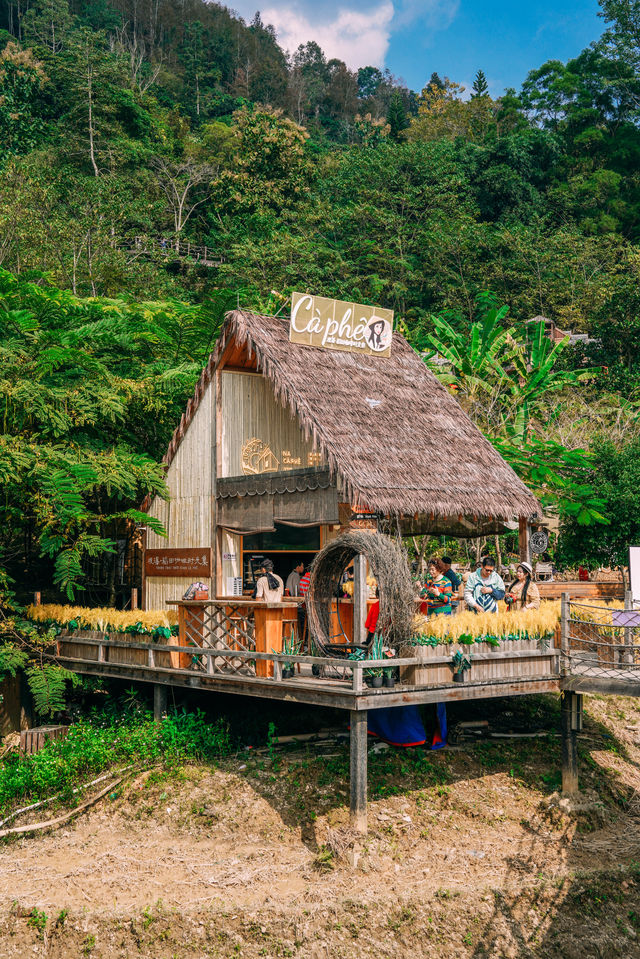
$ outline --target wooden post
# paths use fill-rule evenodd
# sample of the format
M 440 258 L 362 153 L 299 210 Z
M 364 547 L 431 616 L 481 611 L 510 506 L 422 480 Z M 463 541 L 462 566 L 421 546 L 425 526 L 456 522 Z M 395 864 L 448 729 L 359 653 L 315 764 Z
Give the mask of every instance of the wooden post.
M 154 720 L 159 723 L 167 712 L 168 694 L 168 690 L 167 686 L 160 684 L 154 684 Z
M 138 603 L 138 588 L 132 588 L 131 591 L 131 605 L 130 603 L 131 610 L 136 610 L 139 608 Z
M 624 631 L 624 644 L 625 648 L 622 657 L 622 663 L 625 665 L 633 665 L 634 661 L 634 650 L 633 629 L 627 626 Z M 634 609 L 633 598 L 633 594 L 631 590 L 625 590 L 624 608 L 631 611 Z
M 561 671 L 562 676 L 570 675 L 570 641 L 569 637 L 570 623 L 570 595 L 564 591 L 561 596 L 561 655 L 560 659 Z
M 579 791 L 578 781 L 577 733 L 582 729 L 582 695 L 569 691 L 563 691 L 561 695 L 561 723 L 562 745 L 562 793 L 571 795 Z
M 519 517 L 519 557 L 521 561 L 530 562 L 529 535 L 529 523 L 526 517 Z
M 365 629 L 365 623 L 367 612 L 367 595 L 368 591 L 366 581 L 366 568 L 367 564 L 366 557 L 362 554 L 357 554 L 354 559 L 353 608 L 353 643 L 361 645 L 364 644 L 366 638 Z
M 256 606 L 254 611 L 255 631 L 255 646 L 256 652 L 271 653 L 282 653 L 283 623 L 287 609 L 275 607 L 266 604 L 262 606 Z M 273 662 L 269 660 L 256 660 L 256 676 L 263 677 L 273 677 Z
M 352 828 L 361 833 L 366 834 L 367 828 L 367 710 L 362 711 L 350 710 L 350 816 Z
M 37 606 L 41 605 L 41 593 L 40 591 L 36 591 L 33 595 L 34 596 L 33 601 L 33 606 Z

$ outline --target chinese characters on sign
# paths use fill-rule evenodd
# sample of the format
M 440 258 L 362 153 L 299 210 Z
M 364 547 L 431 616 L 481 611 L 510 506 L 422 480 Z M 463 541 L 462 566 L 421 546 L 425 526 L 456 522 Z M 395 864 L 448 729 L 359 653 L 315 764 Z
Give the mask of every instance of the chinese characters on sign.
M 386 357 L 390 355 L 391 350 L 393 323 L 393 311 L 385 309 L 293 292 L 289 336 L 291 342 L 327 349 L 353 352 Z
M 207 547 L 200 548 L 173 548 L 146 549 L 145 554 L 145 575 L 154 577 L 161 576 L 169 576 L 190 578 L 194 576 L 205 577 L 211 577 L 211 548 Z

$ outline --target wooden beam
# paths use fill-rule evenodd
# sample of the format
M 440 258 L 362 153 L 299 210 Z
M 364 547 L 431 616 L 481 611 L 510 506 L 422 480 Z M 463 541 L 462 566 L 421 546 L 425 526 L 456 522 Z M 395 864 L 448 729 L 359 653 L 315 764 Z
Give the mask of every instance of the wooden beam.
M 561 689 L 574 692 L 635 697 L 640 697 L 640 671 L 637 679 L 601 679 L 596 677 L 575 675 L 561 679 Z M 628 670 L 620 670 L 622 676 L 628 676 Z
M 352 827 L 358 832 L 366 834 L 367 828 L 367 711 L 360 712 L 352 710 L 350 714 L 350 818 Z
M 209 676 L 206 672 L 147 666 L 82 660 L 61 656 L 56 660 L 63 666 L 81 674 L 108 676 L 136 681 L 201 689 L 207 691 L 297 703 L 360 711 L 394 706 L 536 694 L 560 691 L 558 676 L 548 676 L 521 680 L 479 684 L 452 684 L 448 686 L 419 687 L 398 686 L 393 689 L 367 689 L 356 695 L 350 685 L 329 684 L 319 680 L 287 680 L 277 684 L 274 680 L 235 674 Z M 640 696 L 640 683 L 637 692 Z
M 366 576 L 367 560 L 363 554 L 357 554 L 353 560 L 354 571 L 353 594 L 353 634 L 352 641 L 356 644 L 364 644 L 366 639 L 365 628 L 365 623 L 367 612 L 367 592 Z
M 530 562 L 529 535 L 529 523 L 527 517 L 519 517 L 519 557 L 521 561 Z
M 156 722 L 160 722 L 166 714 L 167 710 L 168 696 L 168 689 L 166 685 L 158 684 L 154 684 L 154 719 Z
M 577 735 L 582 727 L 582 696 L 573 692 L 563 691 L 561 701 L 562 767 L 562 792 L 566 795 L 575 794 L 579 790 L 578 779 Z

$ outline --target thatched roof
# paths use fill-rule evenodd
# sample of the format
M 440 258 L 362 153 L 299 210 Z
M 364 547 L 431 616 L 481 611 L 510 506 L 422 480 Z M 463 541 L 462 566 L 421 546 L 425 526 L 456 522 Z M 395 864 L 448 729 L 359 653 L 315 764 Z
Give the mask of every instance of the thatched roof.
M 277 398 L 297 416 L 301 425 L 341 481 L 348 499 L 388 514 L 427 514 L 439 526 L 446 517 L 451 527 L 462 517 L 471 518 L 478 527 L 498 520 L 532 516 L 541 511 L 535 498 L 399 333 L 394 335 L 390 358 L 314 348 L 289 342 L 289 318 L 262 316 L 239 310 L 228 313 L 220 338 L 171 443 L 164 462 L 170 463 L 219 361 L 230 348 L 244 347 L 271 383 Z

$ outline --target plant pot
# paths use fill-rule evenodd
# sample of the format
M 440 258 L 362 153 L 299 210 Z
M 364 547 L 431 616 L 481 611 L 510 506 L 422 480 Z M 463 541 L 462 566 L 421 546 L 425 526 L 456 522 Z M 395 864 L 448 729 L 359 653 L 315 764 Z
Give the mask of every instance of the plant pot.
M 373 688 L 381 688 L 383 684 L 383 676 L 373 676 L 370 680 L 370 686 Z
M 392 676 L 383 676 L 383 686 L 386 688 L 393 688 L 395 685 L 395 678 L 392 674 Z
M 462 672 L 457 672 L 453 674 L 453 681 L 459 683 L 465 683 L 467 680 L 467 670 Z
M 312 675 L 315 677 L 320 677 L 321 675 L 321 666 L 317 664 L 312 664 Z
M 294 675 L 294 668 L 290 666 L 285 666 L 282 670 L 282 679 L 292 679 Z

